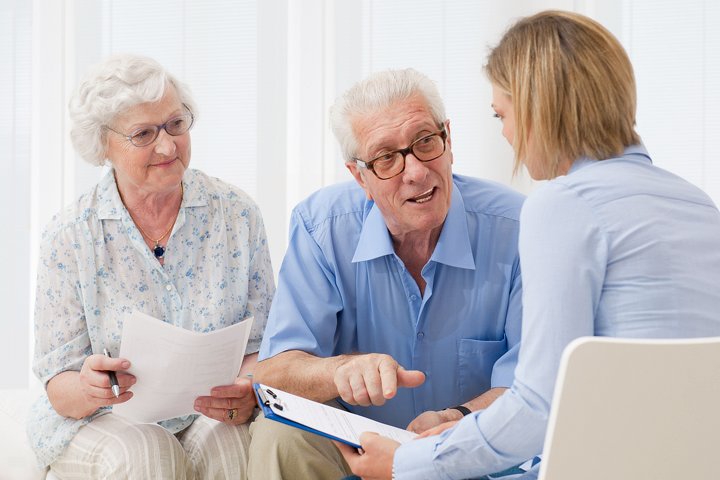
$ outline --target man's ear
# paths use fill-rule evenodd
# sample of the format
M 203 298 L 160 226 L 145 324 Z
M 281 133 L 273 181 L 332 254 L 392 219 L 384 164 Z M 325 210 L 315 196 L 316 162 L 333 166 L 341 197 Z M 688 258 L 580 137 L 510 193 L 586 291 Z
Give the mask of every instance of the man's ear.
M 366 194 L 367 200 L 373 200 L 372 196 L 365 180 L 366 170 L 358 167 L 354 162 L 350 161 L 345 163 L 346 168 L 348 169 L 355 179 L 358 184 L 362 187 Z
M 451 164 L 455 161 L 454 160 L 452 153 L 451 145 L 451 141 L 450 121 L 448 118 L 445 122 L 445 128 L 447 133 L 446 140 L 446 151 L 449 151 Z

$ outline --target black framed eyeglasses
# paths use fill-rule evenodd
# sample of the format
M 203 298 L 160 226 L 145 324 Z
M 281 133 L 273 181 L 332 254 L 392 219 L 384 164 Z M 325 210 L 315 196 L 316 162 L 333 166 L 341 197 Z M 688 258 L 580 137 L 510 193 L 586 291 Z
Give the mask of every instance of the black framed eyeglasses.
M 150 145 L 157 139 L 161 130 L 165 130 L 170 136 L 178 136 L 187 132 L 192 126 L 194 122 L 194 116 L 188 109 L 187 113 L 173 117 L 161 125 L 146 125 L 138 128 L 129 134 L 126 134 L 115 130 L 106 125 L 105 128 L 124 137 L 136 147 L 142 147 Z
M 405 168 L 405 160 L 407 155 L 412 153 L 415 158 L 421 162 L 429 162 L 438 158 L 445 153 L 447 133 L 443 125 L 440 131 L 424 136 L 414 141 L 407 147 L 382 154 L 368 161 L 364 161 L 357 158 L 352 158 L 358 167 L 367 169 L 373 172 L 378 179 L 385 180 L 392 178 L 402 173 Z

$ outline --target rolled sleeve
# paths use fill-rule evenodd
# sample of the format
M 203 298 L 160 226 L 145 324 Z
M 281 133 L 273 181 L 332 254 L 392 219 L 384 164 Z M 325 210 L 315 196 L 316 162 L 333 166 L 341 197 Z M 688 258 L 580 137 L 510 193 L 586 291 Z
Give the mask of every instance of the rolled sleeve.
M 335 273 L 326 260 L 321 248 L 312 237 L 300 214 L 296 210 L 291 217 L 289 246 L 280 271 L 278 289 L 270 312 L 267 329 L 260 351 L 260 361 L 288 350 L 301 350 L 314 355 L 326 357 L 333 354 L 338 312 L 343 310 L 343 303 L 335 281 Z
M 91 345 L 87 329 L 84 310 L 77 286 L 79 282 L 78 262 L 73 251 L 73 242 L 66 231 L 60 233 L 49 228 L 43 236 L 38 274 L 35 310 L 35 352 L 33 364 L 33 371 L 43 384 L 47 384 L 56 374 L 69 370 L 80 370 L 85 359 L 91 352 Z

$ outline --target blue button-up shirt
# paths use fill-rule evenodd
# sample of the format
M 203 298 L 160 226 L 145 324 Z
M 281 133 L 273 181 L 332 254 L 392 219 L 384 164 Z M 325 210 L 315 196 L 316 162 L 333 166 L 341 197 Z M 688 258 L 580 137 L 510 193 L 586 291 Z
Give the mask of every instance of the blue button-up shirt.
M 395 452 L 396 479 L 455 479 L 474 478 L 518 464 L 542 451 L 547 421 L 561 355 L 566 345 L 576 337 L 593 335 L 634 338 L 677 338 L 720 336 L 720 212 L 706 194 L 683 179 L 652 165 L 644 146 L 631 146 L 618 158 L 600 161 L 578 159 L 567 174 L 544 184 L 531 194 L 522 209 L 520 247 L 524 281 L 523 302 L 523 342 L 513 387 L 482 412 L 475 412 L 441 435 L 406 443 Z
M 524 197 L 498 184 L 455 175 L 451 205 L 435 250 L 422 272 L 426 285 L 424 295 L 393 249 L 392 240 L 380 211 L 354 181 L 324 188 L 298 205 L 292 213 L 289 246 L 280 271 L 279 280 L 260 354 L 261 360 L 289 350 L 301 350 L 321 358 L 354 352 L 386 353 L 394 357 L 404 368 L 425 371 L 426 383 L 414 389 L 402 389 L 382 407 L 346 406 L 353 412 L 403 428 L 421 412 L 444 408 L 468 401 L 492 387 L 505 387 L 512 383 L 520 337 L 521 285 L 517 247 L 519 211 Z

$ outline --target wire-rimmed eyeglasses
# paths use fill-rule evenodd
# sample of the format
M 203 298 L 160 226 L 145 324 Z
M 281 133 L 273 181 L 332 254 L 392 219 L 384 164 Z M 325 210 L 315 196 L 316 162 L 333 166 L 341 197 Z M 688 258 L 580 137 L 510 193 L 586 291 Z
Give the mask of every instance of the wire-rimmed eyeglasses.
M 188 110 L 186 113 L 173 117 L 163 124 L 159 125 L 145 125 L 138 128 L 129 134 L 126 134 L 115 130 L 106 125 L 105 128 L 124 137 L 136 147 L 143 147 L 152 144 L 157 138 L 161 130 L 165 130 L 170 136 L 178 136 L 187 132 L 192 126 L 194 122 L 194 115 Z

